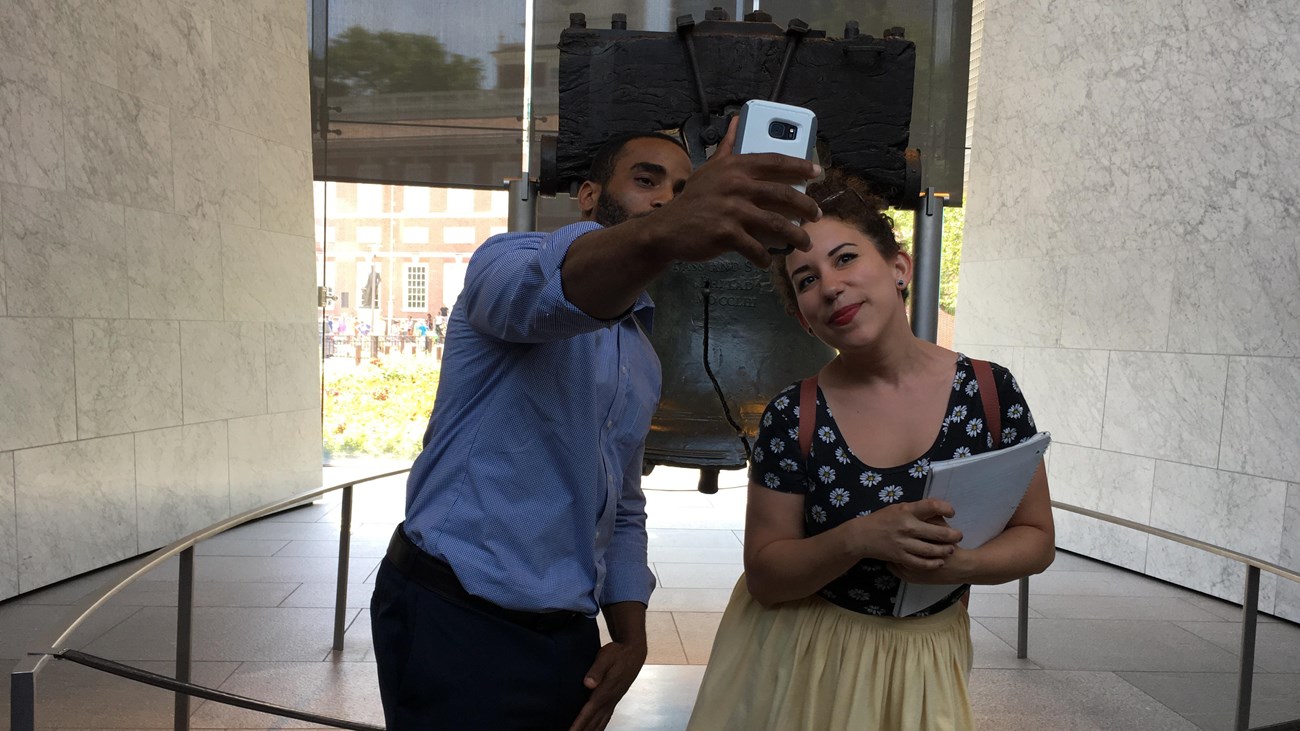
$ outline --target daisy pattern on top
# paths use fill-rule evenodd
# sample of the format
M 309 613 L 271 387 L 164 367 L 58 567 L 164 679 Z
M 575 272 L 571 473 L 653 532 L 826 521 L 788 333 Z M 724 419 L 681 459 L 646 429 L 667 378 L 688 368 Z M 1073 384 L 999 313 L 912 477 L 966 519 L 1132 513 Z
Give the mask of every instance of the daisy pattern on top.
M 953 387 L 954 390 L 959 390 L 967 375 L 964 370 L 958 369 L 954 376 Z
M 833 506 L 838 507 L 842 507 L 848 503 L 850 495 L 846 489 L 842 488 L 835 488 L 828 494 L 828 499 Z
M 761 446 L 755 446 L 753 452 L 753 461 L 760 463 L 765 461 L 766 454 Z
M 883 477 L 878 473 L 873 471 L 867 471 L 862 474 L 859 480 L 862 485 L 868 487 L 872 487 L 880 483 Z
M 792 441 L 797 441 L 799 436 L 797 428 L 790 428 L 787 433 L 788 438 Z
M 966 395 L 971 396 L 978 392 L 979 388 L 978 381 L 972 381 L 967 384 L 965 391 Z
M 912 465 L 908 472 L 911 477 L 916 478 L 924 477 L 929 471 L 930 467 L 928 458 L 922 458 Z
M 967 406 L 963 404 L 959 404 L 953 408 L 949 419 L 954 422 L 960 422 L 965 420 L 968 414 L 968 410 Z
M 903 492 L 902 488 L 897 485 L 890 485 L 881 489 L 877 496 L 884 502 L 892 503 L 902 498 Z
M 1024 413 L 1024 408 L 1023 404 L 1017 403 L 1008 408 L 1006 416 L 1010 419 L 1018 419 L 1022 417 Z
M 769 488 L 779 488 L 781 484 L 779 476 L 774 473 L 767 473 L 764 477 L 764 484 Z
M 828 465 L 823 465 L 818 470 L 818 477 L 821 482 L 828 484 L 834 481 L 836 474 L 834 469 Z
M 818 436 L 823 442 L 830 443 L 835 440 L 834 430 L 828 426 L 824 426 L 819 428 L 817 432 Z
M 983 428 L 983 420 L 979 418 L 974 418 L 967 423 L 966 428 L 966 432 L 968 436 L 977 436 Z
M 971 456 L 971 451 L 969 447 L 963 446 L 955 450 L 953 457 L 955 459 L 963 458 Z
M 798 468 L 798 464 L 794 459 L 784 458 L 779 463 L 780 468 L 788 472 L 793 472 Z
M 792 411 L 793 418 L 799 418 L 800 414 L 800 407 L 797 405 L 795 405 Z
M 788 397 L 783 395 L 776 399 L 773 403 L 774 407 L 779 410 L 784 410 L 788 404 L 789 405 L 790 401 Z
M 871 597 L 870 593 L 866 590 L 855 588 L 856 589 L 851 589 L 846 593 L 849 597 L 859 601 L 869 601 Z
M 772 415 L 770 411 L 764 414 L 762 421 L 762 426 L 767 427 L 771 425 L 772 421 Z
M 777 454 L 783 452 L 785 444 L 784 441 L 779 438 L 773 438 L 769 443 L 769 448 L 773 454 Z
M 835 452 L 835 459 L 842 464 L 847 464 L 850 462 L 850 458 L 844 447 L 836 447 Z
M 827 519 L 827 514 L 824 508 L 819 505 L 815 505 L 810 509 L 811 516 L 817 523 L 824 523 Z

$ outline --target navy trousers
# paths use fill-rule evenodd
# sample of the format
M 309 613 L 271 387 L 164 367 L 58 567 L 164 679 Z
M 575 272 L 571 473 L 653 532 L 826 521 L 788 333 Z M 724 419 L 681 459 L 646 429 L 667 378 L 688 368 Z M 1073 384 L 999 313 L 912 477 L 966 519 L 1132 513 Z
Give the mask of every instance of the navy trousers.
M 381 563 L 371 604 L 372 637 L 377 661 L 380 690 L 388 731 L 525 731 L 567 731 L 591 693 L 582 682 L 601 644 L 596 620 L 583 618 L 554 631 L 536 631 L 448 599 L 403 576 L 386 557 Z

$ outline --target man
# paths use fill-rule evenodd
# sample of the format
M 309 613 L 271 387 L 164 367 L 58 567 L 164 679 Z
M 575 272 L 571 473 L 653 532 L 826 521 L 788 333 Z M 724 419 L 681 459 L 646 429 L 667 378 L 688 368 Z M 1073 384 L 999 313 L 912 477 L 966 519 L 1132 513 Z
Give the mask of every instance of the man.
M 659 396 L 660 370 L 648 337 L 653 309 L 645 285 L 674 260 L 705 261 L 734 250 L 765 267 L 770 260 L 766 247 L 809 246 L 807 237 L 790 219 L 819 217 L 815 203 L 789 186 L 818 174 L 812 163 L 778 155 L 731 155 L 735 124 L 712 160 L 693 173 L 681 144 L 663 135 L 628 135 L 601 148 L 578 195 L 583 221 L 550 233 L 509 233 L 485 241 L 468 264 L 465 286 L 450 317 L 436 405 L 408 482 L 406 520 L 398 527 L 379 572 L 370 610 L 387 728 L 602 730 L 646 659 L 645 611 L 655 581 L 647 565 L 644 499 L 640 484 L 643 444 Z M 595 615 L 603 611 L 612 641 L 601 648 Z

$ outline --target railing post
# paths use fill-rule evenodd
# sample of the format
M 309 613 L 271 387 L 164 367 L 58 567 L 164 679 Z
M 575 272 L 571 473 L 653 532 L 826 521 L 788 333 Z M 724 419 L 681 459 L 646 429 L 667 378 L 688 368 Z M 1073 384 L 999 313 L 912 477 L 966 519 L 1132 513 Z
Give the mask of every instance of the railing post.
M 347 585 L 350 554 L 350 528 L 352 520 L 353 494 L 353 485 L 349 484 L 343 488 L 342 505 L 342 512 L 339 541 L 335 615 L 334 622 L 333 651 L 342 652 L 344 645 L 344 626 L 347 598 Z
M 180 563 L 178 589 L 175 677 L 179 682 L 190 683 L 191 677 L 193 595 L 194 587 L 194 549 L 191 545 L 179 554 Z M 190 727 L 190 695 L 176 691 L 174 727 L 175 731 L 187 731 Z
M 1234 728 L 1238 731 L 1248 731 L 1253 685 L 1253 666 L 1255 653 L 1259 587 L 1260 583 L 1260 569 L 1253 565 L 1248 565 L 1242 618 L 1241 655 L 1238 684 L 1237 712 Z
M 1017 629 L 1017 659 L 1027 659 L 1029 595 L 1029 579 L 1026 575 L 1019 580 L 1018 612 Z
M 23 671 L 16 670 L 11 674 L 10 689 L 10 726 L 13 731 L 35 731 L 35 670 Z

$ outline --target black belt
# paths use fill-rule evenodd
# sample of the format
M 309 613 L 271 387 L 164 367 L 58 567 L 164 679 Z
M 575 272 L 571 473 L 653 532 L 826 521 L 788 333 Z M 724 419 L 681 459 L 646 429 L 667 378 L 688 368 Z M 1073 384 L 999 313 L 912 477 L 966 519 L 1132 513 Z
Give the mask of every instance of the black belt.
M 415 545 L 404 532 L 403 524 L 399 524 L 392 537 L 387 552 L 387 558 L 397 570 L 411 580 L 453 602 L 469 607 L 529 629 L 543 632 L 557 630 L 585 617 L 582 613 L 569 611 L 533 612 L 503 608 L 468 592 L 447 563 L 426 553 Z

